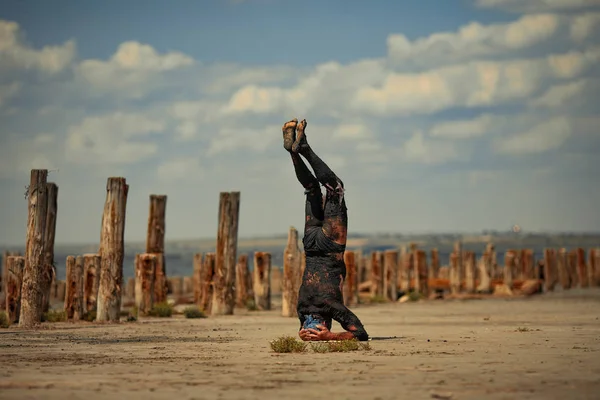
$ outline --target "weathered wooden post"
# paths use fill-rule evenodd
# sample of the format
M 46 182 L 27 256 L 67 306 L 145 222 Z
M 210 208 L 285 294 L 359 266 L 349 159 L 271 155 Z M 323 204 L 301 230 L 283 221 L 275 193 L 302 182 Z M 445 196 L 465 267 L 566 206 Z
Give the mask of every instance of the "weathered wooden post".
M 386 250 L 384 253 L 384 295 L 388 300 L 393 301 L 397 301 L 398 289 L 397 282 L 398 284 L 398 279 L 399 261 L 398 263 L 399 254 L 397 250 Z
M 15 323 L 20 320 L 21 302 L 21 295 L 23 274 L 25 266 L 25 257 L 17 256 L 8 256 L 6 259 L 6 276 L 4 284 L 5 288 L 5 300 L 7 317 L 11 323 Z
M 126 288 L 126 292 L 127 296 L 131 299 L 135 299 L 135 277 L 129 277 L 127 280 Z
M 372 251 L 371 254 L 371 297 L 379 296 L 383 296 L 383 279 L 382 272 L 383 266 L 381 262 L 381 252 L 377 251 Z
M 161 257 L 161 253 L 147 253 L 143 254 L 136 254 L 135 263 L 135 304 L 142 315 L 147 315 L 154 305 L 155 285 L 156 269 L 158 258 Z
M 204 261 L 202 265 L 201 282 L 201 289 L 199 306 L 204 312 L 209 312 L 211 308 L 213 285 L 213 279 L 215 267 L 215 253 L 210 252 L 205 254 Z
M 96 319 L 98 321 L 118 322 L 120 317 L 123 277 L 124 237 L 127 199 L 129 187 L 126 183 L 126 179 L 121 177 L 110 177 L 107 181 L 107 191 L 102 222 L 102 230 L 100 248 L 101 266 Z
M 344 260 L 346 267 L 346 276 L 343 287 L 344 291 L 343 293 L 344 303 L 347 306 L 355 304 L 358 302 L 358 287 L 357 276 L 356 253 L 353 251 L 346 250 L 344 254 Z
M 271 290 L 270 286 L 271 270 L 271 254 L 267 252 L 254 252 L 254 266 L 253 273 L 254 277 L 253 282 L 253 288 L 255 299 L 255 304 L 259 310 L 271 310 Z
M 592 281 L 594 286 L 600 286 L 600 248 L 595 248 L 589 252 L 593 255 L 591 255 L 591 259 L 593 263 L 593 281 Z
M 460 259 L 459 253 L 455 252 L 450 254 L 449 267 L 450 271 L 450 290 L 452 295 L 456 295 L 456 294 L 460 293 L 461 287 L 461 281 L 459 265 L 459 257 Z
M 160 303 L 166 301 L 167 297 L 167 280 L 165 252 L 166 214 L 167 195 L 158 195 L 152 194 L 150 198 L 149 212 L 146 245 L 146 253 L 153 254 L 157 254 L 157 260 L 155 269 L 153 302 Z
M 502 277 L 502 276 L 498 267 L 497 262 L 497 255 L 496 251 L 495 246 L 492 242 L 488 242 L 486 245 L 486 249 L 484 250 L 488 253 L 490 260 L 489 258 L 490 267 L 489 271 L 491 279 L 497 279 Z
M 567 260 L 568 264 L 567 265 L 572 289 L 579 286 L 579 279 L 577 271 L 577 255 L 576 250 L 572 250 L 567 252 Z
M 476 289 L 476 262 L 475 253 L 471 251 L 465 251 L 465 291 L 470 294 L 475 293 Z
M 586 260 L 585 250 L 582 248 L 576 248 L 576 254 L 577 260 L 576 262 L 578 279 L 579 283 L 579 287 L 584 288 L 589 287 L 588 274 Z
M 505 263 L 504 270 L 503 284 L 510 289 L 513 289 L 515 266 L 515 259 L 516 255 L 514 251 L 510 250 L 505 252 L 504 263 Z
M 479 271 L 479 283 L 477 287 L 477 293 L 490 293 L 492 289 L 491 284 L 491 273 L 492 267 L 491 260 L 491 256 L 489 252 L 485 251 L 482 256 L 479 263 L 478 267 Z
M 415 292 L 419 293 L 427 297 L 429 293 L 428 282 L 428 273 L 427 260 L 425 251 L 416 249 L 413 253 L 415 258 L 414 278 L 415 284 Z
M 550 248 L 544 248 L 544 285 L 546 291 L 553 291 L 557 282 L 557 274 L 556 263 L 555 250 Z
M 219 217 L 219 223 L 217 236 L 216 257 L 214 281 L 213 296 L 211 311 L 211 315 L 233 315 L 235 304 L 235 288 L 237 253 L 238 225 L 240 201 L 240 192 L 220 192 Z
M 193 294 L 193 276 L 184 276 L 183 279 L 183 294 L 184 296 L 188 296 L 189 294 Z
M 429 277 L 430 279 L 434 279 L 438 278 L 438 276 L 440 265 L 439 256 L 439 252 L 437 248 L 435 248 L 431 250 L 431 262 L 429 272 Z
M 56 296 L 56 300 L 59 301 L 64 302 L 66 290 L 66 281 L 62 280 L 59 280 L 55 283 L 57 283 Z
M 39 324 L 42 318 L 44 305 L 43 295 L 45 287 L 46 266 L 45 253 L 45 238 L 48 202 L 47 197 L 47 170 L 31 170 L 30 183 L 28 190 L 28 218 L 25 263 L 22 282 L 19 321 L 19 327 L 30 328 Z
M 88 312 L 95 311 L 97 307 L 97 299 L 99 283 L 99 274 L 101 266 L 101 260 L 99 254 L 86 254 L 83 256 L 84 290 L 84 301 L 85 311 Z
M 66 312 L 67 319 L 77 321 L 82 319 L 84 314 L 84 289 L 83 256 L 68 256 L 66 260 L 66 291 L 65 295 L 64 308 Z
M 202 290 L 202 253 L 196 253 L 193 257 L 193 298 L 194 304 L 199 304 Z
M 298 244 L 298 231 L 293 227 L 289 227 L 287 246 L 284 251 L 283 270 L 282 301 L 282 317 L 297 317 L 296 311 L 298 299 L 298 293 L 301 281 L 301 277 L 299 273 L 301 261 L 300 254 L 300 250 Z
M 402 245 L 400 252 L 400 268 L 399 272 L 400 286 L 401 291 L 405 294 L 409 292 L 410 288 L 410 282 L 413 269 L 413 256 L 412 252 L 407 251 L 406 247 Z
M 524 279 L 539 279 L 539 276 L 536 276 L 534 266 L 535 264 L 534 253 L 532 249 L 523 249 L 522 252 L 524 276 Z
M 596 286 L 595 277 L 595 272 L 596 268 L 595 263 L 595 249 L 591 247 L 588 251 L 587 272 L 587 274 L 588 286 L 592 287 Z
M 181 297 L 184 293 L 184 280 L 182 276 L 172 276 L 168 278 L 168 282 L 170 282 L 171 287 L 173 296 L 177 298 Z
M 248 305 L 249 300 L 253 300 L 251 275 L 249 271 L 248 262 L 248 254 L 239 254 L 238 261 L 236 268 L 236 306 L 243 308 Z M 300 257 L 298 257 L 298 269 L 300 269 Z
M 568 268 L 568 261 L 567 250 L 564 248 L 560 248 L 558 254 L 557 259 L 556 259 L 558 278 L 560 284 L 563 290 L 567 290 L 571 288 L 571 284 L 570 279 Z
M 56 273 L 54 258 L 54 250 L 56 223 L 57 211 L 57 206 L 58 186 L 54 183 L 46 183 L 47 199 L 47 206 L 45 232 L 44 247 L 45 268 L 43 281 L 44 285 L 42 294 L 43 298 L 43 312 L 49 311 L 51 286 Z

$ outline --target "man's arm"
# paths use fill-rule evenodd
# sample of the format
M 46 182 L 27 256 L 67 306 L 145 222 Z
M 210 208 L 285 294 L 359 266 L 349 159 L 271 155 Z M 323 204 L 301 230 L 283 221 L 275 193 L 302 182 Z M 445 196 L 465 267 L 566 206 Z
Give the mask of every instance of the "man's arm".
M 300 330 L 299 335 L 302 340 L 307 341 L 320 341 L 343 340 L 350 340 L 355 338 L 355 335 L 351 332 L 347 331 L 338 333 L 332 332 L 326 327 L 322 325 L 317 325 L 317 329 L 312 329 L 312 328 Z

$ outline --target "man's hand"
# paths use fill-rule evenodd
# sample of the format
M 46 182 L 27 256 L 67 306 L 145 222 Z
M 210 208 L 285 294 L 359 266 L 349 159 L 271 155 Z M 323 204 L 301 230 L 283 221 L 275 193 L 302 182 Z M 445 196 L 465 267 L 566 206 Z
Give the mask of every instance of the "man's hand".
M 332 332 L 323 325 L 316 325 L 317 329 L 311 329 L 313 328 L 299 330 L 299 334 L 300 338 L 304 341 L 325 341 L 332 340 Z

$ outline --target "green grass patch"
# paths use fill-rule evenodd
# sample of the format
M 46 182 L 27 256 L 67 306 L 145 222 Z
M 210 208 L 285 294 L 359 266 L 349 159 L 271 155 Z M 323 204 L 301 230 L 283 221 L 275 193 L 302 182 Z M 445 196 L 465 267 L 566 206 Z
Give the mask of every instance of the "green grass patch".
M 148 313 L 149 316 L 164 318 L 167 318 L 172 316 L 174 307 L 167 302 L 162 302 L 154 305 L 150 311 Z
M 83 314 L 83 320 L 90 322 L 94 322 L 96 320 L 96 316 L 97 316 L 96 310 L 92 310 Z
M 274 340 L 270 342 L 271 349 L 277 353 L 302 353 L 306 351 L 308 347 L 308 343 L 299 340 L 293 337 L 289 336 L 284 336 Z
M 6 312 L 0 312 L 0 328 L 9 328 L 11 324 L 10 323 L 8 316 Z
M 348 352 L 364 350 L 371 350 L 370 344 L 367 342 L 361 342 L 356 339 L 351 339 L 347 340 L 326 342 L 311 342 L 310 346 L 313 351 L 317 353 L 344 352 Z
M 207 317 L 205 313 L 197 307 L 193 306 L 189 307 L 186 307 L 183 311 L 183 315 L 187 318 L 193 319 L 196 318 L 205 318 Z
M 248 299 L 246 303 L 246 309 L 249 311 L 258 311 L 258 308 L 254 300 L 255 299 Z
M 389 301 L 383 296 L 379 295 L 375 295 L 370 298 L 370 303 L 377 304 L 386 303 Z
M 48 322 L 52 323 L 57 322 L 63 322 L 67 320 L 67 316 L 66 311 L 62 310 L 50 310 L 48 311 L 42 315 L 42 322 Z

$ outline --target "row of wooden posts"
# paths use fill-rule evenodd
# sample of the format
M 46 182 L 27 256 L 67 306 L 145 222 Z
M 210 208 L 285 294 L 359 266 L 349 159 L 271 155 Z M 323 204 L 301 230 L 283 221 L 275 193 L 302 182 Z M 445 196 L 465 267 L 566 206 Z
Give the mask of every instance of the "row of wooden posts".
M 498 268 L 494 246 L 490 243 L 478 262 L 473 252 L 463 250 L 461 243 L 456 242 L 448 266 L 439 267 L 439 252 L 433 248 L 428 261 L 427 252 L 414 244 L 404 247 L 373 252 L 365 257 L 361 251 L 347 250 L 344 255 L 347 271 L 344 287 L 344 300 L 347 305 L 360 303 L 360 293 L 395 301 L 399 293 L 416 292 L 426 296 L 437 290 L 447 289 L 452 293 L 489 293 L 498 282 L 510 288 L 518 288 L 526 280 L 543 281 L 546 290 L 552 290 L 558 282 L 565 289 L 578 285 L 582 287 L 600 285 L 600 249 L 589 249 L 587 263 L 585 249 L 545 249 L 543 263 L 537 263 L 531 250 L 509 250 L 505 256 L 505 266 Z M 237 256 L 237 244 L 240 192 L 221 192 L 219 200 L 218 227 L 215 253 L 195 254 L 193 278 L 194 302 L 211 315 L 232 315 L 236 306 L 241 306 L 253 300 L 258 309 L 271 309 L 271 253 L 254 252 L 254 269 L 251 275 L 248 269 L 248 255 Z M 47 170 L 32 170 L 28 195 L 29 209 L 25 256 L 7 256 L 3 279 L 7 310 L 14 321 L 25 327 L 31 327 L 39 323 L 48 307 L 52 290 L 57 290 L 54 248 L 58 188 L 56 184 L 47 182 Z M 65 308 L 70 318 L 79 319 L 85 312 L 96 311 L 96 321 L 119 321 L 124 283 L 123 270 L 125 215 L 129 187 L 124 178 L 112 177 L 107 180 L 107 193 L 102 217 L 99 253 L 68 257 L 65 291 Z M 164 250 L 166 205 L 167 196 L 151 194 L 145 253 L 137 254 L 135 260 L 135 302 L 141 312 L 147 312 L 155 303 L 166 301 L 168 284 Z M 282 316 L 295 316 L 298 292 L 305 263 L 298 244 L 298 231 L 291 227 L 284 255 L 282 287 Z
M 58 185 L 47 181 L 48 169 L 33 169 L 31 173 L 27 194 L 28 204 L 28 218 L 25 251 L 25 256 L 6 256 L 2 285 L 7 297 L 6 306 L 12 317 L 22 327 L 34 327 L 42 321 L 44 312 L 48 310 L 52 288 L 56 275 L 56 268 L 54 264 L 54 247 L 57 213 Z M 102 216 L 100 241 L 98 254 L 71 256 L 67 259 L 67 280 L 65 299 L 72 299 L 77 304 L 68 306 L 74 316 L 83 313 L 82 309 L 95 310 L 97 321 L 117 322 L 120 318 L 122 297 L 125 219 L 129 186 L 124 177 L 108 177 L 105 202 Z M 213 284 L 212 314 L 232 314 L 235 303 L 234 288 L 240 192 L 221 192 L 219 202 L 219 221 L 215 257 L 215 270 Z M 153 301 L 166 301 L 167 276 L 164 253 L 165 219 L 167 197 L 163 195 L 151 195 L 146 244 L 146 252 L 136 256 L 136 275 L 140 275 L 139 282 L 147 284 L 144 274 L 153 271 L 152 283 Z M 98 293 L 83 300 L 87 286 Z M 82 308 L 81 303 L 93 303 Z M 140 291 L 145 293 L 148 289 L 144 286 Z

